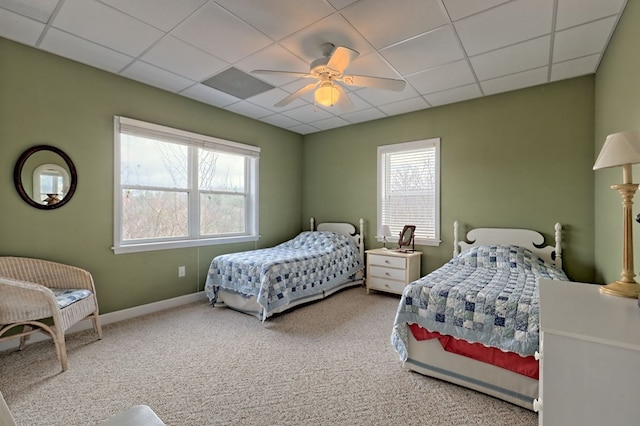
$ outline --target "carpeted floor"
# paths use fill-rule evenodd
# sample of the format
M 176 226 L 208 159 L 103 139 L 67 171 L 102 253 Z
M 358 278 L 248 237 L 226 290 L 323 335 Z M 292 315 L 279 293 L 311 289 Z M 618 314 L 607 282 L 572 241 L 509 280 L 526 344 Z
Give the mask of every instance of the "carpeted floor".
M 98 342 L 93 332 L 82 332 L 67 337 L 69 371 L 61 373 L 52 342 L 34 343 L 21 352 L 9 351 L 0 354 L 0 388 L 19 425 L 93 425 L 133 405 L 148 404 L 169 425 L 537 425 L 537 414 L 474 391 L 404 370 L 389 342 L 398 297 L 375 293 L 367 295 L 363 287 L 343 291 L 323 300 L 271 318 L 265 324 L 253 317 L 223 308 L 212 308 L 206 303 L 196 303 L 104 327 L 104 339 Z

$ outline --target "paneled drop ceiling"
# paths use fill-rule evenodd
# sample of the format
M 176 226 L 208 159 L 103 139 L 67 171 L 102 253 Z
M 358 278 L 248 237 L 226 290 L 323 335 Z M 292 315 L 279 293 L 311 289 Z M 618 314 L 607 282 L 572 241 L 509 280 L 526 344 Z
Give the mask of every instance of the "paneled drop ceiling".
M 0 36 L 21 43 L 301 134 L 305 134 L 589 74 L 594 74 L 628 0 L 0 0 Z M 201 83 L 233 67 L 247 74 L 256 69 L 288 70 L 307 73 L 311 61 L 322 57 L 321 46 L 325 43 L 348 47 L 360 53 L 347 69 L 347 73 L 406 80 L 407 86 L 400 92 L 350 86 L 345 89 L 355 105 L 355 110 L 344 113 L 337 108 L 315 105 L 312 91 L 282 108 L 273 105 L 309 83 L 308 79 L 278 75 L 252 75 L 274 88 L 243 100 Z

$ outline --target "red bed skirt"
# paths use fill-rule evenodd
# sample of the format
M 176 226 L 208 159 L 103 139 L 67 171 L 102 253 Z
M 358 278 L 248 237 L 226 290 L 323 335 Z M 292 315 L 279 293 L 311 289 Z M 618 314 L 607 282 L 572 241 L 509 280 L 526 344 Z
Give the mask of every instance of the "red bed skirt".
M 413 336 L 419 341 L 433 339 L 438 339 L 444 350 L 497 366 L 535 379 L 539 379 L 539 362 L 532 356 L 523 357 L 518 354 L 510 352 L 504 352 L 497 348 L 487 347 L 479 343 L 471 343 L 425 329 L 416 324 L 409 324 Z

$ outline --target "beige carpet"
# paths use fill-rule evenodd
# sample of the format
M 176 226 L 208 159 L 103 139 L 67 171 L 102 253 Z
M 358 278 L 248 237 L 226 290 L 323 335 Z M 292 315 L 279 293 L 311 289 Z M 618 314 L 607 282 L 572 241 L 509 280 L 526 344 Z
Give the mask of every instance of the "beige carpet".
M 19 425 L 93 425 L 133 405 L 148 404 L 169 425 L 537 425 L 537 415 L 527 410 L 470 390 L 404 370 L 389 342 L 398 297 L 381 294 L 367 295 L 362 287 L 344 290 L 326 299 L 274 317 L 263 323 L 253 317 L 223 308 L 213 308 L 205 303 L 196 303 L 104 327 L 104 340 L 96 341 L 93 332 L 82 332 L 67 337 L 69 370 L 61 374 L 52 342 L 35 343 L 22 352 L 8 351 L 0 354 L 0 388 Z

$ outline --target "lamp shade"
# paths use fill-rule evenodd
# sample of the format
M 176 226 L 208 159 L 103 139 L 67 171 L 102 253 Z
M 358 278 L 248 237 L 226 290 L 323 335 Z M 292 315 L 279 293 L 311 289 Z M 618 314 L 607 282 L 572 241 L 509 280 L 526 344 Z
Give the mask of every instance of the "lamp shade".
M 388 225 L 381 225 L 378 232 L 379 235 L 377 236 L 382 237 L 388 237 L 392 235 L 391 233 L 390 226 Z
M 626 132 L 621 132 L 609 135 L 606 139 L 601 151 L 593 167 L 594 170 L 617 166 L 640 163 L 640 131 L 630 131 Z
M 315 98 L 316 102 L 322 105 L 327 106 L 331 106 L 335 104 L 338 100 L 340 95 L 338 89 L 330 82 L 323 82 L 319 88 L 315 92 Z

